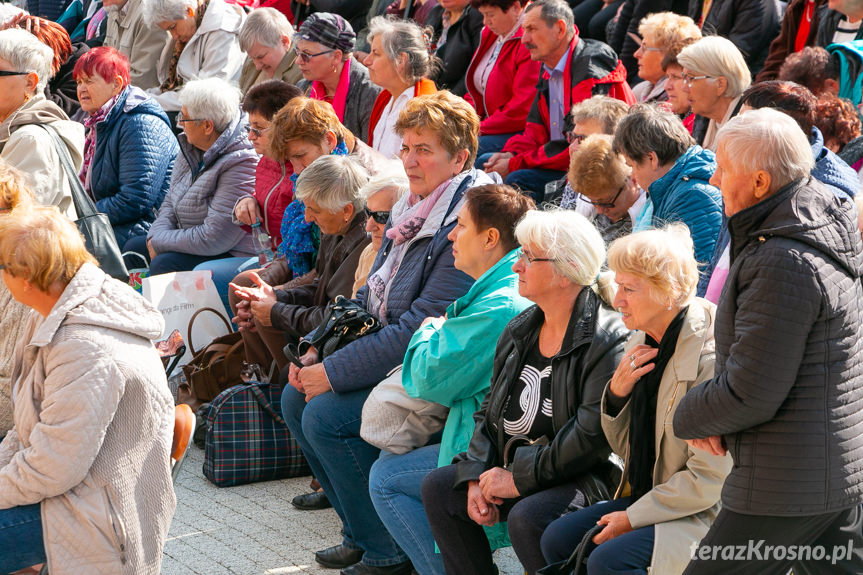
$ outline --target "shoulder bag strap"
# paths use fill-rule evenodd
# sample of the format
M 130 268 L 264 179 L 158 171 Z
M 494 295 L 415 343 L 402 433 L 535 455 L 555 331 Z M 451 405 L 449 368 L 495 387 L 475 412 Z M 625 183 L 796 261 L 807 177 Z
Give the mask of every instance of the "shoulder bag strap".
M 66 145 L 52 127 L 44 124 L 32 124 L 42 128 L 47 132 L 52 139 L 54 147 L 64 171 L 71 189 L 71 194 L 78 218 L 82 218 L 95 215 L 98 213 L 93 202 L 84 190 L 79 178 L 73 166 L 70 154 Z

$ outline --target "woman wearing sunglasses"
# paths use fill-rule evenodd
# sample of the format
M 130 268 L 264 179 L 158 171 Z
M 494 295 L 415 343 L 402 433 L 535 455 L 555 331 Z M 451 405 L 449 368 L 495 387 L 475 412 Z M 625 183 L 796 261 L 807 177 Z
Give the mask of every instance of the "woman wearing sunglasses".
M 340 122 L 359 139 L 366 139 L 373 105 L 381 89 L 371 82 L 367 68 L 351 56 L 355 46 L 356 34 L 348 21 L 336 14 L 321 12 L 310 15 L 303 23 L 295 36 L 294 49 L 297 55 L 297 63 L 305 80 L 298 85 L 310 98 L 325 101 L 332 105 Z

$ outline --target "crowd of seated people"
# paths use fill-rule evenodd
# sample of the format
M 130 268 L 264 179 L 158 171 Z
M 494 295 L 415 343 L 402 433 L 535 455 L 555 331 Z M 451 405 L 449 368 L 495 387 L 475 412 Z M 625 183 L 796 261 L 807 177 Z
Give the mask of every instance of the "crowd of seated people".
M 60 0 L 18 0 L 0 11 L 0 437 L 0 551 L 0 574 L 46 562 L 49 573 L 157 573 L 175 502 L 168 466 L 172 412 L 169 388 L 150 341 L 160 337 L 163 319 L 151 303 L 99 270 L 71 223 L 79 218 L 72 196 L 80 188 L 107 217 L 119 248 L 143 256 L 152 275 L 207 269 L 244 341 L 245 358 L 281 387 L 280 409 L 321 489 L 290 501 L 299 510 L 333 507 L 341 524 L 341 543 L 313 553 L 318 565 L 349 575 L 495 574 L 494 551 L 509 544 L 528 575 L 585 550 L 587 573 L 863 573 L 863 212 L 863 137 L 859 75 L 836 50 L 863 51 L 863 0 L 791 0 L 783 15 L 773 0 L 445 0 L 238 2 L 231 0 L 97 0 L 80 15 Z M 325 354 L 308 343 L 342 295 L 379 320 L 382 328 Z M 714 550 L 753 539 L 780 546 L 848 546 L 848 556 L 828 564 L 803 555 L 742 562 Z M 409 405 L 406 435 L 388 437 L 375 410 L 395 393 Z M 259 229 L 269 236 L 268 259 L 252 244 Z M 288 360 L 287 344 L 295 346 L 301 366 Z

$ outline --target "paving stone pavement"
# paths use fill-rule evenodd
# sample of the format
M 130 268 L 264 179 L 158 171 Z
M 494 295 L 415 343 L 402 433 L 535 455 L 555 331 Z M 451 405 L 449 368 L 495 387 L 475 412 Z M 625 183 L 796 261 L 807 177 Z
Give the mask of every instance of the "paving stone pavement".
M 298 573 L 336 575 L 337 571 L 320 568 L 314 561 L 314 551 L 340 543 L 339 519 L 333 510 L 315 511 L 298 511 L 289 504 L 294 496 L 308 491 L 308 477 L 225 488 L 218 488 L 207 481 L 202 475 L 203 451 L 192 445 L 175 485 L 178 504 L 165 547 L 161 575 L 282 575 Z M 514 575 L 524 573 L 511 548 L 499 550 L 495 558 L 503 574 Z

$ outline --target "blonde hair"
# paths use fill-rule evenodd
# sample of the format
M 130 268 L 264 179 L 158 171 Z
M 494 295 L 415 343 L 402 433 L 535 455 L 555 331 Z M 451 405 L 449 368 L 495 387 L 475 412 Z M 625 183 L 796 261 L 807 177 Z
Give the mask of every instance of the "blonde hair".
M 40 290 L 47 293 L 57 284 L 67 286 L 83 264 L 88 263 L 98 264 L 85 247 L 84 240 L 74 223 L 52 206 L 19 206 L 7 217 L 0 218 L 0 264 L 5 265 L 6 271 L 15 277 L 27 280 Z
M 574 211 L 557 209 L 544 211 L 529 210 L 516 226 L 515 235 L 520 245 L 533 247 L 544 253 L 549 258 L 556 273 L 574 284 L 589 287 L 609 306 L 613 300 L 615 288 L 611 273 L 601 271 L 606 257 L 605 244 L 600 234 L 592 223 L 583 216 Z
M 325 102 L 305 97 L 294 97 L 285 104 L 273 117 L 270 129 L 271 151 L 277 161 L 288 161 L 288 146 L 292 141 L 303 140 L 319 146 L 328 132 L 332 131 L 336 136 L 337 140 L 345 142 L 349 152 L 353 150 L 356 141 L 354 136 L 339 120 L 332 106 Z
M 681 307 L 694 297 L 699 279 L 698 266 L 694 256 L 694 246 L 690 232 L 687 226 L 681 223 L 673 223 L 664 228 L 641 231 L 620 238 L 611 243 L 608 252 L 608 266 L 615 273 L 621 272 L 634 275 L 645 280 L 649 287 L 652 298 L 658 303 L 665 305 L 668 299 Z
M 639 35 L 643 38 L 648 35 L 652 36 L 657 48 L 666 53 L 672 45 L 688 40 L 699 40 L 702 36 L 701 30 L 690 17 L 676 14 L 672 12 L 662 12 L 649 15 L 642 19 L 638 27 Z
M 573 190 L 592 199 L 606 192 L 615 192 L 626 184 L 627 179 L 631 173 L 631 168 L 627 166 L 622 155 L 613 150 L 613 137 L 605 134 L 594 134 L 585 139 L 581 144 L 576 152 L 571 156 L 568 174 L 568 180 Z
M 725 38 L 717 36 L 707 36 L 682 49 L 677 57 L 678 63 L 694 75 L 706 75 L 712 78 L 723 77 L 728 82 L 722 97 L 734 98 L 741 95 L 751 85 L 751 74 L 743 55 L 733 42 Z
M 30 206 L 34 201 L 34 197 L 32 192 L 27 186 L 22 172 L 0 159 L 0 203 L 8 210 L 21 206 Z
M 433 94 L 420 96 L 410 99 L 400 113 L 394 130 L 401 138 L 407 130 L 429 131 L 437 135 L 443 148 L 453 157 L 463 150 L 467 150 L 469 154 L 461 170 L 469 169 L 473 165 L 476 158 L 480 125 L 480 120 L 474 108 L 463 99 L 447 91 L 441 91 Z

